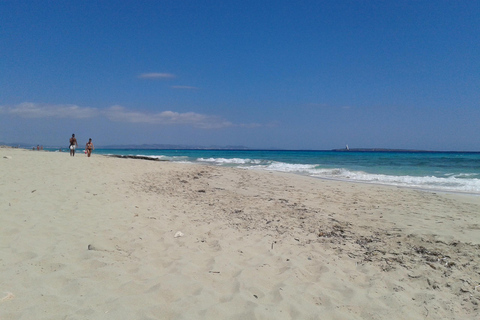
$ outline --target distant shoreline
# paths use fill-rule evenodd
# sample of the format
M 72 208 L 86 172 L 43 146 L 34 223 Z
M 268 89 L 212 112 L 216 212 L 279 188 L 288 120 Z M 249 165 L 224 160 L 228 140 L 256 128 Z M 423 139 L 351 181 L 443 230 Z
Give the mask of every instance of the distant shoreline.
M 268 148 L 262 149 L 243 147 L 205 147 L 183 146 L 147 145 L 140 145 L 136 146 L 132 145 L 125 145 L 123 146 L 98 146 L 97 149 L 110 150 L 108 149 L 123 150 L 209 150 L 216 151 L 214 150 L 225 151 L 276 151 L 307 152 L 388 152 L 411 153 L 480 153 L 480 151 L 457 151 L 435 150 L 400 149 L 378 148 L 351 148 L 347 149 L 345 148 L 321 150 L 309 149 L 278 149 Z M 27 144 L 22 144 L 14 143 L 16 144 L 1 143 L 0 148 L 17 148 L 31 150 L 32 146 L 27 146 Z M 58 150 L 67 148 L 56 146 L 44 146 L 44 149 L 52 149 Z M 46 151 L 50 150 L 43 150 Z
M 345 149 L 333 149 L 330 151 L 339 152 L 393 152 L 414 153 L 480 153 L 480 151 L 443 151 L 425 150 L 403 149 L 398 149 L 376 148 L 351 148 L 347 149 L 343 148 Z
M 446 151 L 426 150 L 404 149 L 371 148 L 350 148 L 349 150 L 343 149 L 330 149 L 326 150 L 304 149 L 267 149 L 245 148 L 239 149 L 231 148 L 205 148 L 201 147 L 193 148 L 162 148 L 124 147 L 126 148 L 118 147 L 114 148 L 110 147 L 103 147 L 101 146 L 97 149 L 110 150 L 108 149 L 123 150 L 189 150 L 200 150 L 223 151 L 276 151 L 299 152 L 392 152 L 415 153 L 480 153 L 480 151 Z

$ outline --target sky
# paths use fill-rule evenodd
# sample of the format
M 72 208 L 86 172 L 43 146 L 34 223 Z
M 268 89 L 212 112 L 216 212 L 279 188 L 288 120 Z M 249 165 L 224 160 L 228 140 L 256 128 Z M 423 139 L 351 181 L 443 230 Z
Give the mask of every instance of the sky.
M 66 146 L 73 132 L 82 145 L 92 138 L 96 146 L 136 144 L 169 144 L 199 146 L 242 146 L 261 149 L 304 149 L 327 150 L 335 148 L 384 148 L 480 152 L 480 1 L 285 1 L 237 0 L 225 1 L 178 0 L 164 1 L 44 1 L 0 0 L 0 142 L 52 146 Z

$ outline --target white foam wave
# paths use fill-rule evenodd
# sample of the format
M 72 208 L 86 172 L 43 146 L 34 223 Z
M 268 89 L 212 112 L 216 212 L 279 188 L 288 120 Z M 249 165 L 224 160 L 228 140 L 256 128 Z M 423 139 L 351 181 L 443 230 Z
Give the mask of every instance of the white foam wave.
M 270 170 L 284 172 L 300 173 L 309 174 L 313 174 L 317 172 L 318 171 L 314 168 L 318 165 L 312 164 L 292 164 L 280 162 L 272 162 L 272 163 L 266 166 L 265 169 Z
M 380 184 L 440 191 L 473 193 L 480 194 L 480 179 L 473 178 L 472 174 L 466 174 L 456 173 L 445 177 L 423 176 L 400 176 L 380 174 L 374 174 L 361 171 L 354 171 L 343 168 L 321 168 L 319 164 L 295 164 L 273 161 L 253 159 L 231 158 L 198 158 L 196 162 L 207 163 L 222 166 L 234 166 L 247 169 L 255 169 L 293 173 L 312 176 L 320 178 L 340 180 L 356 182 Z M 180 161 L 178 159 L 173 161 Z M 473 176 L 479 176 L 474 174 Z
M 138 156 L 145 157 L 147 158 L 163 160 L 168 161 L 175 161 L 179 162 L 180 161 L 184 161 L 188 159 L 188 157 L 184 156 L 174 156 L 156 155 L 135 155 Z
M 478 177 L 478 174 L 476 173 L 460 173 L 458 174 L 452 174 L 453 177 L 461 177 L 465 178 L 472 177 Z
M 399 176 L 367 173 L 360 171 L 353 171 L 343 168 L 334 168 L 332 169 L 318 168 L 318 165 L 292 164 L 278 162 L 274 162 L 269 165 L 262 168 L 263 169 L 275 171 L 296 173 L 309 175 L 315 177 L 348 181 L 357 182 L 381 184 L 406 187 L 433 190 L 455 192 L 480 193 L 480 179 L 466 179 L 457 177 L 466 177 L 469 175 L 457 175 L 445 178 L 440 177 L 428 176 L 419 177 L 415 176 Z
M 262 161 L 260 160 L 249 159 L 235 158 L 229 158 L 231 159 L 223 158 L 198 158 L 197 161 L 203 162 L 214 163 L 220 165 L 229 164 L 233 164 L 242 165 L 247 164 L 258 165 L 262 163 Z
M 430 176 L 419 177 L 415 176 L 398 176 L 378 174 L 372 174 L 360 171 L 356 172 L 343 169 L 332 169 L 330 170 L 321 170 L 312 176 L 323 178 L 339 179 L 344 180 L 392 185 L 406 187 L 426 189 L 445 191 L 460 192 L 480 193 L 480 179 L 463 179 L 452 176 L 446 178 Z

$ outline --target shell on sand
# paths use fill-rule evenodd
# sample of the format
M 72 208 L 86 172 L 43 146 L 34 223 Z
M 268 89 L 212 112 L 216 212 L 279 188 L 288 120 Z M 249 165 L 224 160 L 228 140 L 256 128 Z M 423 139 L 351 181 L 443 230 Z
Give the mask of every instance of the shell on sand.
M 13 293 L 9 292 L 5 292 L 7 295 L 4 297 L 0 299 L 0 302 L 2 302 L 14 299 L 15 297 L 15 295 Z

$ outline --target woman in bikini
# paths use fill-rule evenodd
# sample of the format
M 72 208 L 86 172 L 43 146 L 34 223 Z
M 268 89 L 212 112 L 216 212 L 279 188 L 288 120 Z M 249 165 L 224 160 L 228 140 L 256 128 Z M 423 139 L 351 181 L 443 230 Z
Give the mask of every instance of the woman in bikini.
M 92 142 L 92 139 L 90 138 L 86 145 L 86 148 L 88 157 L 92 156 L 91 155 L 91 153 L 94 149 L 94 146 Z

